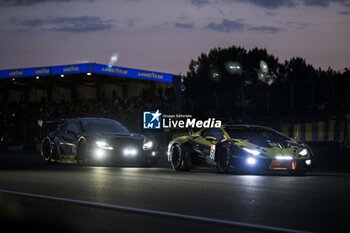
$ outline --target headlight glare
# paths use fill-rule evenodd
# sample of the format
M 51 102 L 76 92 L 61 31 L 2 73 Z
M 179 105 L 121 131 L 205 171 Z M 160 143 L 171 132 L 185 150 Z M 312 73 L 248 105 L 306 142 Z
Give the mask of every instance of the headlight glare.
M 106 141 L 96 141 L 97 148 L 98 147 L 102 149 L 113 150 L 113 146 L 112 148 Z
M 96 149 L 95 154 L 96 157 L 100 159 L 102 159 L 105 155 L 105 151 L 101 149 Z
M 299 154 L 299 155 L 304 156 L 306 156 L 308 153 L 307 149 L 304 149 L 300 151 Z
M 293 160 L 293 157 L 289 155 L 277 155 L 276 154 L 275 159 L 280 160 Z
M 143 150 L 148 150 L 153 148 L 153 142 L 149 140 L 149 141 L 144 142 L 143 146 Z
M 252 149 L 247 148 L 243 147 L 243 151 L 244 150 L 250 154 L 255 155 L 256 156 L 260 154 L 260 152 L 258 150 Z
M 246 159 L 246 163 L 249 165 L 255 165 L 256 163 L 256 159 L 251 157 L 249 157 Z
M 137 155 L 137 149 L 132 147 L 126 147 L 128 148 L 124 148 L 123 153 L 125 156 L 129 157 L 133 157 Z

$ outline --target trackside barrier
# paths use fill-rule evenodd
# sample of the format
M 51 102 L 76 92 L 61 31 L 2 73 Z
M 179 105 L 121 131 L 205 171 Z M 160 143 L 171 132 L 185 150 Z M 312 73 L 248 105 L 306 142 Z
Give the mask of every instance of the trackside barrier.
M 299 124 L 283 124 L 277 129 L 288 136 L 300 141 L 311 142 L 334 142 L 344 146 L 350 148 L 350 120 L 344 121 L 329 120 L 327 121 L 311 122 Z M 189 132 L 185 130 L 168 130 L 164 130 L 164 135 L 166 135 L 166 139 L 164 138 L 167 142 L 177 137 L 181 136 L 188 135 Z M 8 146 L 7 151 L 22 151 L 24 146 L 21 143 L 20 145 Z M 36 145 L 36 150 L 40 150 L 41 145 L 40 143 Z
M 334 142 L 345 145 L 350 145 L 350 120 L 343 120 L 339 121 L 335 120 L 327 120 L 329 121 L 310 122 L 299 124 L 281 124 L 281 132 L 295 139 L 300 141 L 311 142 Z

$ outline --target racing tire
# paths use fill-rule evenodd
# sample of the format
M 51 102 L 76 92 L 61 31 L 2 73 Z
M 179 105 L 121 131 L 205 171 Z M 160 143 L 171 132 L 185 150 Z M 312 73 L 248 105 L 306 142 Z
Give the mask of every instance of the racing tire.
M 87 163 L 87 149 L 86 142 L 82 141 L 81 143 L 80 141 L 77 148 L 76 157 L 77 164 L 82 165 L 86 165 Z
M 217 148 L 217 156 L 216 167 L 218 172 L 223 173 L 227 173 L 231 172 L 231 156 L 230 151 L 226 144 L 224 144 Z
M 177 171 L 190 171 L 191 167 L 190 163 L 191 155 L 191 148 L 188 146 L 184 145 L 174 144 L 171 148 L 171 164 L 174 170 Z
M 42 156 L 47 164 L 51 164 L 55 162 L 53 154 L 52 146 L 50 141 L 49 139 L 45 139 L 42 145 Z

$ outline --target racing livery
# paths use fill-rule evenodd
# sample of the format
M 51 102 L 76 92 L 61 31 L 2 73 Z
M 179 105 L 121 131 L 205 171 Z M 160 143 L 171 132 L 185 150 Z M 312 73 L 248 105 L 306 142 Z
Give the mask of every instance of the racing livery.
M 67 120 L 61 124 L 45 138 L 42 142 L 41 154 L 47 163 L 58 162 L 71 162 L 81 164 L 92 162 L 107 164 L 117 164 L 124 163 L 135 164 L 147 166 L 152 165 L 157 159 L 154 142 L 142 135 L 138 134 L 130 133 L 127 128 L 117 121 L 112 119 L 102 118 L 89 118 L 75 118 Z
M 219 128 L 204 128 L 193 134 L 176 138 L 169 142 L 168 147 L 168 160 L 175 170 L 190 170 L 192 166 L 215 166 L 219 172 L 224 173 L 234 171 L 257 171 L 280 170 L 287 171 L 291 174 L 303 174 L 312 168 L 313 164 L 313 154 L 309 147 L 304 143 L 298 142 L 275 130 L 267 127 L 252 125 L 224 125 Z

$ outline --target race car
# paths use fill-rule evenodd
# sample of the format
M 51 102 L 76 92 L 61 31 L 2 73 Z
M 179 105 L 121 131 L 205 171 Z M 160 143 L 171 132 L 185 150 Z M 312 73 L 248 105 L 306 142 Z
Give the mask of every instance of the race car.
M 168 160 L 175 171 L 188 171 L 194 166 L 209 166 L 216 167 L 219 172 L 224 173 L 238 171 L 268 171 L 273 170 L 286 171 L 291 174 L 300 175 L 313 168 L 313 154 L 310 148 L 304 143 L 299 142 L 271 128 L 262 126 L 250 125 L 223 125 L 219 128 L 204 128 L 195 133 L 189 135 L 178 137 L 169 142 L 168 147 Z
M 43 139 L 41 149 L 41 155 L 47 163 L 62 162 L 85 164 L 89 162 L 103 164 L 135 164 L 145 166 L 150 166 L 156 162 L 158 157 L 154 142 L 142 135 L 138 134 L 130 133 L 128 129 L 119 122 L 115 120 L 106 118 L 74 118 L 65 121 Z

